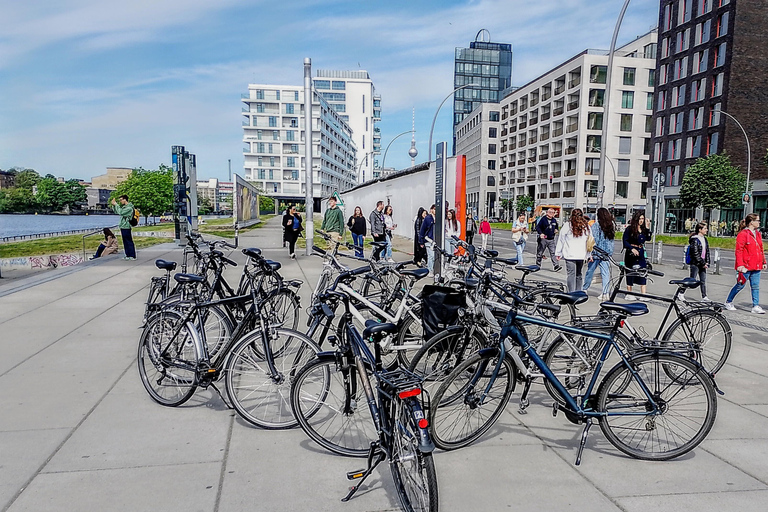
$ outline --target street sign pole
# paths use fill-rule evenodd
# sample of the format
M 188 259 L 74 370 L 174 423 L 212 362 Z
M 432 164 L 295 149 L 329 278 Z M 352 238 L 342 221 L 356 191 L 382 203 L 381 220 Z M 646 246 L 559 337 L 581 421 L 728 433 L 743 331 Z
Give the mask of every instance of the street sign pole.
M 656 192 L 655 209 L 654 217 L 655 221 L 653 226 L 652 253 L 652 262 L 656 262 L 655 256 L 656 250 L 656 236 L 658 231 L 659 219 L 660 197 L 660 193 L 665 179 L 663 173 L 659 171 L 654 177 L 654 184 Z

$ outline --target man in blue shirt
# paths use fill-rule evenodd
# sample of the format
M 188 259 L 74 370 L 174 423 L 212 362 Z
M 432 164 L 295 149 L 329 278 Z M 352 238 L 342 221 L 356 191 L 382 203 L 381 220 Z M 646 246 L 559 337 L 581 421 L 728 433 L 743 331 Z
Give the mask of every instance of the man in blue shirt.
M 555 257 L 555 251 L 556 243 L 555 238 L 558 232 L 558 226 L 557 221 L 554 217 L 556 211 L 552 208 L 549 208 L 546 213 L 538 222 L 535 229 L 538 236 L 538 242 L 536 258 L 536 264 L 540 266 L 545 249 L 549 251 L 550 257 L 553 264 L 553 270 L 557 272 L 561 269 Z
M 426 249 L 427 255 L 427 267 L 429 271 L 429 276 L 433 275 L 434 263 L 434 230 L 436 206 L 433 204 L 430 209 L 429 213 L 424 219 L 419 234 L 419 244 Z

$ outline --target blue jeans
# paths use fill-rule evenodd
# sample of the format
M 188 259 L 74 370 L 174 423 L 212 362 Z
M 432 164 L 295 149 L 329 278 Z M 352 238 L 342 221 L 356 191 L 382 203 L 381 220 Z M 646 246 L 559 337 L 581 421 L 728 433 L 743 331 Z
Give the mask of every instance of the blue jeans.
M 753 307 L 759 305 L 759 285 L 761 270 L 746 271 L 744 275 L 750 283 Z M 746 283 L 740 284 L 737 282 L 731 290 L 727 298 L 727 302 L 732 302 L 736 295 L 745 287 Z
M 120 228 L 122 238 L 126 257 L 136 258 L 135 246 L 132 238 L 132 234 L 131 229 L 126 229 Z
M 364 241 L 364 236 L 359 234 L 352 233 L 352 237 L 355 248 L 355 256 L 359 258 L 364 257 L 363 247 Z
M 387 246 L 385 252 L 385 258 L 390 259 L 391 259 L 392 255 L 392 236 L 391 234 L 387 234 L 385 239 L 387 243 Z
M 584 280 L 583 291 L 588 290 L 591 285 L 595 271 L 599 266 L 602 280 L 602 294 L 606 295 L 610 294 L 610 265 L 609 261 L 602 261 L 594 260 L 589 263 Z
M 518 263 L 520 265 L 524 265 L 524 261 L 523 257 L 524 251 L 526 244 L 526 242 L 521 240 L 521 243 L 517 244 L 516 242 L 515 247 L 516 250 Z
M 427 254 L 427 267 L 430 273 L 434 272 L 434 263 L 435 259 L 434 242 L 426 242 L 425 247 Z

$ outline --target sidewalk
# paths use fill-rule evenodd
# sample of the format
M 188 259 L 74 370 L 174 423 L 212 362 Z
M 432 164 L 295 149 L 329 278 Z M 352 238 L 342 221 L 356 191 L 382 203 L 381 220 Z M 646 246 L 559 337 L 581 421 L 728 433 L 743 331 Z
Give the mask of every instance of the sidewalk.
M 399 509 L 389 470 L 383 464 L 352 502 L 339 503 L 349 487 L 346 472 L 364 467 L 365 461 L 332 456 L 307 439 L 302 430 L 267 431 L 247 426 L 211 390 L 198 392 L 184 407 L 166 408 L 151 402 L 136 372 L 136 350 L 149 278 L 160 273 L 153 266 L 154 258 L 180 259 L 181 251 L 170 243 L 140 250 L 136 261 L 104 260 L 0 284 L 0 383 L 4 389 L 0 404 L 0 512 L 95 510 L 125 511 L 188 510 L 217 511 L 390 511 Z M 551 413 L 551 403 L 541 385 L 534 386 L 527 415 L 518 413 L 519 387 L 497 425 L 475 445 L 453 452 L 436 452 L 441 511 L 555 510 L 602 511 L 671 511 L 731 510 L 763 512 L 768 501 L 768 345 L 764 318 L 741 311 L 733 313 L 734 341 L 729 362 L 717 377 L 726 395 L 718 399 L 718 420 L 708 439 L 693 452 L 675 461 L 650 463 L 629 459 L 612 448 L 597 427 L 592 429 L 581 467 L 572 465 L 582 429 Z M 292 262 L 282 244 L 278 218 L 241 236 L 241 247 L 260 246 L 265 256 L 283 262 L 282 275 L 303 280 L 302 303 L 304 308 L 321 268 L 321 259 L 300 255 Z M 660 293 L 672 292 L 666 281 L 683 275 L 683 271 L 664 268 L 668 276 L 650 286 Z M 651 314 L 641 318 L 649 328 L 661 322 L 662 309 L 653 304 Z M 718 294 L 727 286 L 724 275 L 711 280 Z M 541 278 L 562 279 L 565 275 L 543 270 Z M 245 258 L 238 249 L 229 256 L 241 263 Z M 398 239 L 396 249 L 408 251 L 408 244 Z M 237 282 L 240 266 L 226 277 Z M 739 296 L 740 308 L 748 298 L 747 290 Z

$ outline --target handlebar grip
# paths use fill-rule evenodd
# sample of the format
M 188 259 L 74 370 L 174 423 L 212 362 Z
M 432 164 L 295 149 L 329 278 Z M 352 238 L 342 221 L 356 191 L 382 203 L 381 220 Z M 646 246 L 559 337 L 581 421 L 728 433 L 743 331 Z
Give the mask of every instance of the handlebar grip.
M 220 256 L 220 259 L 224 262 L 234 267 L 237 267 L 237 263 L 234 261 L 230 259 L 223 256 Z
M 370 271 L 371 269 L 370 265 L 365 265 L 367 266 L 360 267 L 356 269 L 350 271 L 349 274 L 355 276 L 359 275 L 364 274 Z
M 647 273 L 651 275 L 662 277 L 665 275 L 663 274 L 665 273 L 654 270 L 649 269 L 648 271 L 647 269 Z
M 225 241 L 221 241 L 220 243 L 224 246 L 228 248 L 234 249 L 238 248 L 234 245 L 230 244 L 229 243 Z
M 319 253 L 319 254 L 326 255 L 326 251 L 322 249 L 315 245 L 313 245 L 312 248 L 312 250 Z

